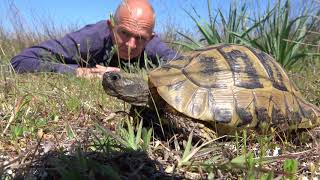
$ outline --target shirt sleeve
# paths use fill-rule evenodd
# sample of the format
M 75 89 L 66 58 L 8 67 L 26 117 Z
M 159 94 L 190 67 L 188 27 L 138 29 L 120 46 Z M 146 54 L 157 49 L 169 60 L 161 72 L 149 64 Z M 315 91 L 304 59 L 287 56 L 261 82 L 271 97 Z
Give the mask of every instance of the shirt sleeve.
M 166 62 L 171 60 L 178 59 L 180 56 L 180 54 L 175 51 L 167 46 L 159 37 L 160 36 L 156 35 L 150 41 L 147 45 L 145 49 L 146 52 L 151 59 L 153 63 L 158 64 L 160 60 L 160 64 L 166 63 Z
M 59 39 L 53 39 L 43 42 L 38 45 L 33 46 L 25 49 L 20 53 L 11 59 L 11 64 L 14 69 L 17 73 L 34 72 L 45 72 L 68 73 L 74 73 L 75 69 L 80 66 L 83 67 L 92 65 L 95 59 L 101 59 L 102 53 L 106 37 L 109 35 L 106 21 L 100 21 L 100 22 L 86 26 L 77 31 L 67 34 L 63 37 Z

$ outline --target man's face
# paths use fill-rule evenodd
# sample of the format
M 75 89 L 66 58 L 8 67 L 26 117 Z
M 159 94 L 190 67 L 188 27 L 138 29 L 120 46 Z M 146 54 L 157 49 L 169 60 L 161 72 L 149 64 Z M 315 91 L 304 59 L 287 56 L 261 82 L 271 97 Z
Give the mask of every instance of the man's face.
M 114 44 L 117 44 L 119 56 L 124 59 L 128 59 L 136 57 L 140 55 L 145 47 L 147 43 L 152 37 L 152 31 L 149 30 L 151 29 L 140 27 L 135 23 L 128 21 L 124 21 L 126 22 L 122 22 L 114 26 L 113 36 L 113 40 Z
M 146 45 L 153 36 L 153 30 L 154 22 L 153 15 L 148 12 L 143 8 L 123 8 L 117 13 L 116 21 L 114 25 L 109 22 L 109 26 L 112 33 L 113 44 L 116 44 L 118 48 L 118 54 L 120 58 L 128 60 L 135 57 L 139 56 L 142 52 Z

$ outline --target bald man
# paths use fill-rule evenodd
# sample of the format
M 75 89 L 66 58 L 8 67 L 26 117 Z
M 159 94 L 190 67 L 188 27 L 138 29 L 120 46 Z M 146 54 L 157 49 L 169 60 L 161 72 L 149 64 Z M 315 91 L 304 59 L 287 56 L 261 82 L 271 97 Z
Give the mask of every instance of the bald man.
M 153 9 L 147 0 L 123 0 L 116 11 L 113 19 L 100 21 L 95 24 L 88 25 L 77 31 L 70 33 L 59 39 L 54 39 L 46 41 L 38 45 L 25 49 L 19 54 L 11 59 L 11 64 L 17 73 L 38 72 L 72 73 L 78 76 L 83 76 L 87 77 L 100 76 L 107 71 L 119 71 L 119 68 L 125 68 L 133 64 L 142 68 L 147 66 L 145 58 L 148 58 L 153 64 L 158 65 L 167 61 L 178 58 L 180 56 L 160 40 L 158 36 L 153 32 L 155 23 L 155 15 Z

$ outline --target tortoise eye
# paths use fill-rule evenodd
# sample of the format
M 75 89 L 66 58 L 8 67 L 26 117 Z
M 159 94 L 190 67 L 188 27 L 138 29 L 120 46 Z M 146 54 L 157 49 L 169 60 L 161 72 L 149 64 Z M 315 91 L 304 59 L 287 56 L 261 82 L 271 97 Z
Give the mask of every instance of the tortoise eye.
M 110 74 L 110 76 L 109 76 L 112 81 L 116 81 L 122 78 L 120 76 L 119 74 Z

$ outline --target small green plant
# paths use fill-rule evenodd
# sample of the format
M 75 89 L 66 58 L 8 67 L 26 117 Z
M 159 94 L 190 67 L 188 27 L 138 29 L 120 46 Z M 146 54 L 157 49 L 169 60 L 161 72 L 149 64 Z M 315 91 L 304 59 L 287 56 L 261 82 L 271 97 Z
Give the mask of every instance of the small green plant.
M 136 134 L 135 134 L 133 125 L 130 123 L 128 119 L 127 118 L 126 122 L 128 130 L 122 129 L 122 135 L 124 139 L 127 144 L 128 147 L 134 150 L 137 150 L 139 147 L 141 139 L 142 127 L 142 121 L 140 121 L 138 129 Z
M 149 148 L 152 137 L 152 131 L 151 127 L 148 131 L 146 128 L 142 128 L 142 137 L 143 141 L 142 148 L 144 151 L 147 151 Z
M 253 153 L 249 153 L 247 156 L 247 164 L 248 172 L 248 176 L 250 180 L 254 180 L 255 179 L 255 175 L 254 168 L 256 163 L 257 163 L 254 158 L 254 154 Z
M 242 42 L 240 37 L 244 37 L 251 33 L 259 24 L 257 23 L 251 23 L 249 20 L 248 4 L 245 2 L 239 7 L 235 2 L 234 4 L 230 3 L 229 10 L 227 15 L 225 15 L 222 9 L 218 9 L 216 15 L 212 14 L 211 4 L 211 0 L 207 0 L 208 16 L 209 21 L 203 21 L 194 8 L 194 15 L 187 11 L 185 11 L 190 18 L 192 19 L 199 31 L 201 36 L 200 40 L 195 39 L 182 33 L 178 33 L 185 38 L 189 42 L 176 42 L 176 44 L 179 44 L 189 48 L 190 49 L 197 49 L 206 45 L 210 45 L 222 43 L 228 43 L 239 44 Z
M 289 174 L 288 178 L 291 180 L 294 179 L 295 175 L 297 172 L 298 168 L 298 164 L 297 160 L 291 159 L 286 159 L 284 162 L 283 168 L 285 172 Z
M 143 121 L 141 120 L 138 124 L 138 125 L 137 129 L 135 134 L 134 126 L 130 123 L 128 119 L 126 121 L 127 129 L 122 127 L 122 126 L 119 127 L 117 132 L 118 132 L 120 136 L 117 135 L 112 132 L 107 128 L 102 127 L 100 124 L 96 123 L 96 127 L 101 130 L 102 133 L 108 137 L 110 136 L 124 147 L 130 150 L 135 150 L 133 151 L 141 150 L 148 151 L 152 136 L 152 129 L 147 130 L 147 129 L 142 126 L 143 125 Z
M 11 137 L 15 140 L 16 140 L 23 135 L 24 129 L 22 126 L 16 125 L 18 126 L 11 126 L 10 131 L 11 129 Z
M 273 172 L 269 172 L 271 173 L 266 173 L 260 176 L 260 179 L 263 180 L 273 180 L 274 178 Z
M 130 123 L 128 119 L 127 118 L 126 123 L 128 130 L 124 129 L 120 129 L 121 133 L 121 135 L 126 143 L 127 147 L 133 150 L 137 150 L 141 149 L 144 150 L 148 150 L 150 141 L 151 141 L 152 129 L 147 130 L 141 126 L 144 124 L 142 120 L 139 122 L 136 134 L 135 134 L 133 125 Z M 142 140 L 141 138 L 142 136 Z
M 178 167 L 183 166 L 181 165 L 186 165 L 190 164 L 189 160 L 191 159 L 194 154 L 194 150 L 192 153 L 192 141 L 193 133 L 191 132 L 188 137 L 188 140 L 186 145 L 185 145 L 183 154 L 181 158 L 178 162 Z

